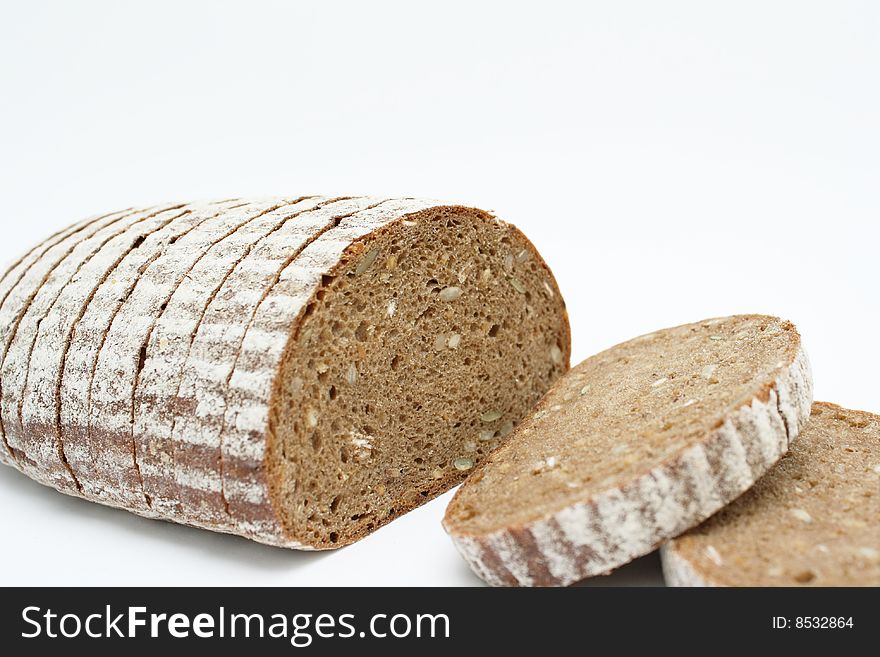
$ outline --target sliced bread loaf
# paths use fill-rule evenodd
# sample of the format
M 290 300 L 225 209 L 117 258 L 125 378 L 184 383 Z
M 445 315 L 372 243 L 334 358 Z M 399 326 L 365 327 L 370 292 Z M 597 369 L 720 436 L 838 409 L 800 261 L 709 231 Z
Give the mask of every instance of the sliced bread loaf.
M 661 552 L 666 583 L 676 586 L 880 586 L 880 416 L 817 401 L 812 408 L 812 416 L 789 452 L 749 491 L 698 527 L 664 545 Z
M 51 246 L 19 281 L 14 271 L 3 280 L 16 280 L 1 312 L 16 322 L 3 379 L 2 404 L 17 468 L 62 491 L 142 514 L 243 535 L 269 544 L 320 549 L 348 544 L 462 480 L 502 440 L 568 366 L 570 337 L 566 309 L 552 275 L 530 242 L 513 227 L 480 210 L 411 199 L 302 199 L 213 203 L 165 207 L 99 221 Z
M 447 509 L 444 524 L 459 550 L 480 577 L 494 585 L 565 585 L 588 576 L 603 574 L 655 548 L 660 543 L 696 525 L 749 488 L 785 452 L 809 414 L 812 393 L 811 378 L 798 333 L 791 324 L 772 317 L 749 315 L 708 320 L 647 334 L 588 358 L 555 384 L 534 412 L 459 490 Z

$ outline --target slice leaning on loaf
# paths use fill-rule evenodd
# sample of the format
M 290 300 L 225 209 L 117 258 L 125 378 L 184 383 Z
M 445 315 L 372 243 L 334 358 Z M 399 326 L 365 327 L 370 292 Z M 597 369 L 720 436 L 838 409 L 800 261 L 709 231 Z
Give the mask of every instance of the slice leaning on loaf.
M 13 347 L 4 372 L 2 401 L 13 465 L 35 479 L 70 494 L 155 517 L 236 534 L 269 544 L 307 549 L 324 549 L 348 544 L 456 484 L 498 445 L 568 366 L 570 335 L 565 307 L 554 278 L 532 245 L 517 229 L 481 210 L 412 199 L 298 197 L 179 205 L 121 215 L 120 223 L 65 233 L 65 244 L 40 256 L 53 258 L 15 282 L 2 310 L 20 326 L 5 342 Z
M 493 585 L 565 585 L 592 575 L 604 574 L 655 548 L 660 543 L 694 526 L 745 491 L 779 459 L 808 417 L 812 396 L 811 375 L 798 333 L 791 324 L 770 316 L 747 315 L 713 319 L 650 333 L 611 348 L 584 361 L 554 385 L 534 412 L 459 490 L 447 509 L 444 525 L 459 550 L 478 575 Z
M 667 584 L 678 586 L 880 586 L 880 416 L 819 401 L 813 405 L 811 418 L 790 450 L 751 490 L 697 527 L 664 545 L 661 552 Z

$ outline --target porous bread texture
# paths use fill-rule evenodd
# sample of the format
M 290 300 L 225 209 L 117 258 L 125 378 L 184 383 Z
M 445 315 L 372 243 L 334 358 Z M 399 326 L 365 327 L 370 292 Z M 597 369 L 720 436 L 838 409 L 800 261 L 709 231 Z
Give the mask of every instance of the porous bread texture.
M 271 544 L 312 550 L 347 544 L 456 483 L 494 447 L 568 365 L 570 334 L 564 305 L 551 273 L 528 241 L 516 229 L 481 211 L 414 199 L 302 198 L 172 205 L 103 218 L 62 234 L 36 258 L 23 257 L 1 281 L 10 281 L 0 312 L 22 327 L 8 359 L 2 402 L 15 451 L 14 465 L 33 478 L 64 492 L 145 515 L 237 534 Z M 409 381 L 423 406 L 417 409 L 399 390 Z M 394 415 L 386 427 L 373 427 L 376 413 Z M 351 440 L 366 428 L 373 439 Z M 399 465 L 389 484 L 389 467 Z
M 460 489 L 448 507 L 443 524 L 461 553 L 479 576 L 494 585 L 565 585 L 589 576 L 607 573 L 702 521 L 750 487 L 786 450 L 808 415 L 812 397 L 811 374 L 798 334 L 791 324 L 770 316 L 748 315 L 713 319 L 655 332 L 618 345 L 584 361 L 554 385 L 536 410 Z
M 788 453 L 746 493 L 699 526 L 664 545 L 661 552 L 666 582 L 673 586 L 880 586 L 880 416 L 818 401 L 813 405 L 811 418 Z
M 284 509 L 285 526 L 303 534 L 303 539 L 325 547 L 349 543 L 455 485 L 502 441 L 563 371 L 568 359 L 567 329 L 558 294 L 549 271 L 519 231 L 480 212 L 461 208 L 430 208 L 373 235 L 370 241 L 359 243 L 324 279 L 322 288 L 296 332 L 288 357 L 283 363 L 269 444 L 270 479 L 276 505 Z

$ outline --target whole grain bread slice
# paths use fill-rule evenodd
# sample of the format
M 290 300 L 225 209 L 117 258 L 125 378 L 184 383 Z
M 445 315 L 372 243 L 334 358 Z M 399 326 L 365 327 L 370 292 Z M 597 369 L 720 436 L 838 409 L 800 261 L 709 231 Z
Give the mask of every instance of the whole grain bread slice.
M 819 401 L 813 405 L 811 418 L 788 453 L 749 491 L 696 528 L 665 544 L 661 552 L 666 583 L 677 586 L 880 586 L 880 416 Z
M 694 526 L 745 491 L 779 459 L 808 417 L 812 393 L 810 370 L 796 330 L 790 323 L 768 316 L 748 315 L 713 319 L 651 333 L 611 348 L 577 365 L 550 390 L 536 410 L 459 490 L 447 509 L 443 524 L 461 553 L 479 576 L 494 585 L 565 585 L 589 576 L 606 573 Z

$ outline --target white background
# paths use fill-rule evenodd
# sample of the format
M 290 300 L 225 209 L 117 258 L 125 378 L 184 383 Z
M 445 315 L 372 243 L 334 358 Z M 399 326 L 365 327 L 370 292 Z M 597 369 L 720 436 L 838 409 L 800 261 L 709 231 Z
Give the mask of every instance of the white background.
M 49 233 L 88 214 L 169 200 L 253 195 L 358 194 L 429 196 L 493 209 L 529 234 L 555 271 L 572 315 L 574 361 L 637 334 L 705 317 L 742 312 L 770 312 L 796 321 L 812 358 L 817 398 L 880 412 L 878 385 L 880 163 L 880 4 L 869 2 L 451 2 L 5 2 L 0 25 L 0 127 L 1 257 L 9 260 Z M 323 555 L 295 553 L 134 516 L 56 494 L 8 468 L 0 468 L 0 503 L 3 509 L 0 581 L 5 584 L 369 584 L 478 585 L 439 526 L 448 493 L 351 547 Z M 656 558 L 649 557 L 598 583 L 659 583 Z

